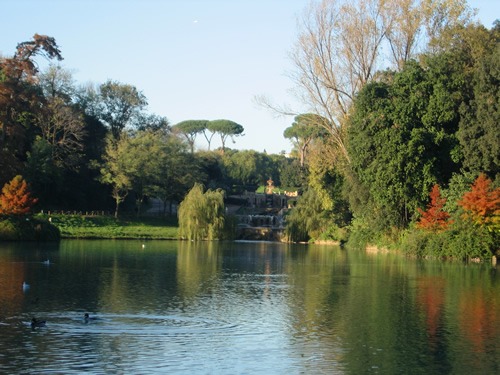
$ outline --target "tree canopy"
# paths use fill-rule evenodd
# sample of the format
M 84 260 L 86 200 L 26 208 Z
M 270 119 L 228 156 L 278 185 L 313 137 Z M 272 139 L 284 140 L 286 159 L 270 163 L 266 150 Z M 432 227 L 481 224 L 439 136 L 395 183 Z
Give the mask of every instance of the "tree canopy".
M 178 213 L 179 221 L 179 233 L 180 237 L 190 240 L 205 240 L 222 239 L 224 230 L 225 220 L 224 191 L 220 190 L 213 190 L 209 189 L 205 191 L 201 184 L 195 184 L 180 204 Z
M 191 153 L 194 153 L 194 148 L 197 135 L 201 133 L 205 133 L 207 129 L 208 124 L 208 120 L 186 120 L 174 125 L 173 129 L 184 137 L 188 143 L 190 147 Z
M 0 214 L 7 215 L 17 215 L 29 213 L 37 200 L 36 198 L 32 198 L 26 181 L 20 175 L 16 175 L 9 183 L 6 183 L 2 189 L 0 196 Z
M 225 145 L 228 138 L 231 138 L 234 143 L 234 137 L 242 135 L 244 131 L 244 127 L 236 122 L 229 120 L 222 119 L 218 120 L 213 120 L 208 123 L 208 129 L 214 133 L 219 135 L 221 142 L 221 151 L 223 155 L 225 151 Z

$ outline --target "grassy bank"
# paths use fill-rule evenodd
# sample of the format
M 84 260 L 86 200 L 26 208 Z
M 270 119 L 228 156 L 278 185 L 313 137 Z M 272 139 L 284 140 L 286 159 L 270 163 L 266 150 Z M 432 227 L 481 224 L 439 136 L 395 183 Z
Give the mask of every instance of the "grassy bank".
M 35 218 L 30 216 L 20 215 L 14 215 L 10 216 L 0 216 L 0 241 L 55 241 L 60 239 L 60 233 L 58 228 L 43 218 Z
M 50 215 L 51 222 L 60 230 L 61 238 L 100 239 L 177 239 L 178 226 L 176 218 L 144 217 L 121 217 L 117 219 L 107 216 L 91 216 L 69 215 Z M 46 215 L 40 215 L 48 220 L 50 218 Z

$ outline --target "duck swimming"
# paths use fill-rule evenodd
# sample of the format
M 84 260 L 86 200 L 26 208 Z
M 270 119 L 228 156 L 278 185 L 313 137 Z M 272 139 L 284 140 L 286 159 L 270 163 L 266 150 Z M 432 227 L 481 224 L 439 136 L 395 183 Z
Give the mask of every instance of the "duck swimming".
M 88 313 L 85 313 L 84 315 L 84 319 L 85 323 L 87 323 L 91 321 L 99 319 L 96 317 L 90 317 Z
M 46 322 L 45 320 L 41 321 L 33 317 L 31 323 L 31 327 L 34 331 L 35 328 L 44 327 L 46 326 Z

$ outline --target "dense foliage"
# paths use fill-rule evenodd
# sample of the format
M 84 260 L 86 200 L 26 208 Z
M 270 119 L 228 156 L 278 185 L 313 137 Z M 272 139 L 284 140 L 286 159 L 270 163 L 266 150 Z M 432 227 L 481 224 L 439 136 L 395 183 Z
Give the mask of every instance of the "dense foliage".
M 498 164 L 498 121 L 496 112 L 499 105 L 498 89 L 499 83 L 492 68 L 492 58 L 498 54 L 500 30 L 498 26 L 490 32 L 479 26 L 459 30 L 457 37 L 467 38 L 444 52 L 422 55 L 420 61 L 408 61 L 400 71 L 381 74 L 380 80 L 367 84 L 360 92 L 353 106 L 348 135 L 348 148 L 351 162 L 347 172 L 351 177 L 348 181 L 350 206 L 357 221 L 375 229 L 378 233 L 407 230 L 416 232 L 431 229 L 433 233 L 404 235 L 406 239 L 422 236 L 428 242 L 418 244 L 419 251 L 434 255 L 464 257 L 461 252 L 443 250 L 452 244 L 462 247 L 468 243 L 475 256 L 484 257 L 497 251 L 498 227 L 493 227 L 498 220 L 500 202 L 497 197 L 500 178 Z M 442 199 L 437 184 L 444 186 Z M 470 176 L 478 177 L 471 186 Z M 478 34 L 483 36 L 482 40 L 476 39 Z M 468 233 L 467 241 L 462 237 Z M 431 200 L 428 205 L 429 191 Z M 446 199 L 453 201 L 445 204 Z M 497 182 L 488 180 L 488 176 Z
M 36 198 L 32 198 L 26 182 L 20 175 L 16 175 L 10 182 L 5 184 L 1 191 L 0 198 L 0 215 L 21 215 L 29 213 L 37 200 Z
M 287 232 L 292 240 L 315 240 L 323 238 L 338 224 L 338 217 L 345 217 L 341 226 L 348 230 L 350 244 L 364 245 L 368 243 L 402 249 L 413 255 L 485 259 L 498 252 L 500 202 L 497 197 L 500 183 L 499 80 L 500 24 L 498 20 L 491 30 L 473 21 L 467 5 L 463 0 L 428 2 L 415 0 L 410 8 L 404 1 L 381 2 L 327 0 L 313 5 L 306 16 L 292 60 L 297 66 L 296 80 L 306 102 L 314 111 L 306 116 L 315 116 L 319 121 L 296 121 L 284 134 L 294 141 L 298 160 L 304 160 L 307 192 L 299 200 L 295 209 L 287 217 Z M 383 71 L 374 71 L 383 54 L 379 51 L 385 38 L 395 59 L 379 64 L 389 67 Z M 327 132 L 308 139 L 318 128 Z M 363 22 L 377 27 L 364 30 Z
M 196 182 L 213 189 L 222 188 L 230 193 L 234 188 L 238 191 L 253 190 L 270 177 L 279 182 L 280 164 L 285 158 L 278 160 L 264 153 L 231 150 L 226 146 L 227 141 L 243 134 L 243 126 L 229 120 L 186 120 L 172 127 L 166 118 L 147 112 L 147 98 L 135 86 L 113 80 L 98 84 L 76 85 L 70 72 L 59 65 L 51 63 L 43 72 L 38 69 L 37 57 L 42 56 L 50 60 L 62 60 L 62 53 L 53 37 L 35 34 L 32 41 L 20 42 L 13 57 L 0 57 L 0 187 L 9 182 L 17 175 L 22 175 L 31 188 L 32 197 L 31 204 L 36 211 L 72 210 L 85 211 L 108 211 L 114 209 L 116 215 L 134 213 L 139 216 L 153 198 L 162 200 L 164 215 L 174 215 L 175 208 Z M 209 144 L 215 134 L 220 138 L 221 148 L 217 151 L 195 151 L 195 137 L 202 132 Z M 28 199 L 20 184 L 7 197 L 4 193 L 2 211 L 11 211 L 17 193 L 19 199 Z
M 223 190 L 213 190 L 209 189 L 205 191 L 201 184 L 195 184 L 180 204 L 178 213 L 179 223 L 179 234 L 181 238 L 192 240 L 207 240 L 222 239 L 224 236 L 224 229 L 226 224 L 225 217 L 224 194 Z
M 406 1 L 325 0 L 311 7 L 292 58 L 298 69 L 296 77 L 309 110 L 296 116 L 284 135 L 294 146 L 290 157 L 227 148 L 227 141 L 243 135 L 244 127 L 230 120 L 185 120 L 171 127 L 166 118 L 146 112 L 147 100 L 134 86 L 110 80 L 103 84 L 76 87 L 69 72 L 55 65 L 39 73 L 35 59 L 40 55 L 56 61 L 63 58 L 54 38 L 36 34 L 31 41 L 20 43 L 12 57 L 0 58 L 0 187 L 21 174 L 30 186 L 36 209 L 115 210 L 115 216 L 126 212 L 140 215 L 153 197 L 162 200 L 164 214 L 172 213 L 179 202 L 179 235 L 190 240 L 225 238 L 229 220 L 224 213 L 224 196 L 254 190 L 271 178 L 275 185 L 303 193 L 287 216 L 287 235 L 291 241 L 343 240 L 348 236 L 351 243 L 397 246 L 411 255 L 483 259 L 499 252 L 500 212 L 500 132 L 500 21 L 490 29 L 473 22 L 465 0 L 414 1 L 411 8 Z M 27 197 L 22 184 L 4 195 L 2 209 L 11 208 Z M 390 48 L 392 61 L 382 63 L 380 51 L 385 42 Z M 208 151 L 196 150 L 196 136 L 203 135 L 208 145 Z M 222 146 L 216 151 L 209 150 L 215 135 Z M 376 66 L 389 66 L 385 71 L 376 71 Z

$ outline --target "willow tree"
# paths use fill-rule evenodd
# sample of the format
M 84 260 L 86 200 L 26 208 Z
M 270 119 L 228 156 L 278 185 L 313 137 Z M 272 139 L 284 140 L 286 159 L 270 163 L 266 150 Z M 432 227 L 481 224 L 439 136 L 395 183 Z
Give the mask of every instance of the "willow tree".
M 205 193 L 202 184 L 196 183 L 180 204 L 178 212 L 179 224 L 179 234 L 181 238 L 192 240 L 213 240 L 222 238 L 225 222 L 224 192 L 221 189 L 213 190 L 208 189 Z

